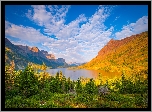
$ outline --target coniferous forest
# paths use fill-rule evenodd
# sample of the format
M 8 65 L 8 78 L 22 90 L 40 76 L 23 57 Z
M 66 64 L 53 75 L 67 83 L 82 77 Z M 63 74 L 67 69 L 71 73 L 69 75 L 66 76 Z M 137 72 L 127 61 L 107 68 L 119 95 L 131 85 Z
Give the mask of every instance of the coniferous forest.
M 126 78 L 125 70 L 122 74 L 121 79 L 114 80 L 113 82 L 107 80 L 106 83 L 102 83 L 102 79 L 99 75 L 100 83 L 96 84 L 96 80 L 92 79 L 84 79 L 80 77 L 77 81 L 73 81 L 69 78 L 65 78 L 64 74 L 61 72 L 59 72 L 54 76 L 46 72 L 46 68 L 47 68 L 45 64 L 41 65 L 37 65 L 30 62 L 27 67 L 23 70 L 17 70 L 19 71 L 14 70 L 15 63 L 12 60 L 10 66 L 5 66 L 5 108 L 147 108 L 148 104 L 148 77 L 143 77 L 139 74 L 133 75 Z M 149 74 L 145 72 L 144 74 Z

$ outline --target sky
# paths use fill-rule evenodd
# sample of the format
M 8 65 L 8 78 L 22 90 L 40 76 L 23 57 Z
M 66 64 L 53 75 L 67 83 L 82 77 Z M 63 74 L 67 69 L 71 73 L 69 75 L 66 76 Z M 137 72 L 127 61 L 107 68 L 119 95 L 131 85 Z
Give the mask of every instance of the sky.
M 96 57 L 98 53 L 111 39 L 118 40 L 146 31 L 148 31 L 148 5 L 5 5 L 5 38 L 8 38 L 13 44 L 18 45 L 26 45 L 31 47 L 35 46 L 39 48 L 39 50 L 44 50 L 51 54 L 54 54 L 56 58 L 64 58 L 67 63 L 73 62 L 82 63 L 91 61 L 95 57 Z

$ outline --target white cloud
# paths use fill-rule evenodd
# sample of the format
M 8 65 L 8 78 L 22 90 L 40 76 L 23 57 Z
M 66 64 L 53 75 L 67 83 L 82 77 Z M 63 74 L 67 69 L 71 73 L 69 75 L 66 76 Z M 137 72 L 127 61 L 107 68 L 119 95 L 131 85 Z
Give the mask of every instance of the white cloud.
M 47 23 L 48 23 L 51 17 L 51 13 L 50 13 L 46 11 L 46 7 L 43 5 L 34 5 L 32 6 L 33 10 L 28 10 L 28 13 L 26 13 L 27 17 L 38 24 L 38 25 L 42 26 Z M 32 14 L 33 12 L 33 16 Z
M 58 32 L 58 31 L 64 27 L 64 23 L 65 21 L 64 19 L 68 10 L 70 7 L 69 5 L 63 6 L 65 5 L 61 6 L 61 8 L 57 6 L 47 5 L 49 6 L 39 5 L 33 5 L 31 10 L 26 14 L 28 18 L 36 23 L 41 26 L 45 26 L 45 27 L 44 31 L 47 32 L 45 33 L 51 35 Z M 48 10 L 50 11 L 47 11 Z
M 64 28 L 60 30 L 57 34 L 55 32 L 54 35 L 55 35 L 60 39 L 63 41 L 58 41 L 53 44 L 57 45 L 55 49 L 51 49 L 55 52 L 59 52 L 57 50 L 65 52 L 63 54 L 61 53 L 57 53 L 56 56 L 58 57 L 60 56 L 65 58 L 67 62 L 71 62 L 71 58 L 73 63 L 73 61 L 80 62 L 85 62 L 89 61 L 97 55 L 99 51 L 110 39 L 111 38 L 109 38 L 112 33 L 113 29 L 113 27 L 110 28 L 106 30 L 106 25 L 105 27 L 104 23 L 106 19 L 109 15 L 109 10 L 105 10 L 105 8 L 103 7 L 99 7 L 99 8 L 90 18 L 86 18 L 84 14 L 82 14 L 75 20 L 71 22 L 68 25 L 64 25 Z M 81 27 L 79 24 L 80 22 L 85 22 Z M 50 49 L 52 46 L 53 45 L 50 45 Z M 47 46 L 49 44 L 48 42 Z M 59 44 L 56 44 L 57 43 Z
M 30 41 L 31 42 L 38 43 L 48 41 L 52 42 L 54 40 L 52 39 L 47 37 L 40 33 L 40 31 L 35 29 L 31 27 L 26 27 L 21 25 L 19 26 L 11 23 L 7 21 L 5 21 L 5 27 L 6 25 L 5 30 L 5 35 L 11 36 L 17 38 L 21 39 L 22 40 Z
M 115 33 L 116 39 L 122 39 L 126 37 L 128 37 L 132 35 L 140 33 L 144 31 L 148 31 L 148 16 L 143 16 L 143 17 L 139 19 L 134 23 L 130 23 L 129 25 L 123 26 L 122 30 L 119 32 Z
M 27 11 L 26 15 L 28 18 L 44 28 L 44 33 L 50 36 L 54 35 L 55 37 L 59 39 L 60 40 L 51 39 L 46 36 L 43 35 L 40 31 L 35 29 L 31 27 L 18 26 L 14 24 L 6 22 L 6 26 L 7 26 L 5 31 L 6 35 L 10 35 L 10 36 L 24 40 L 30 41 L 31 42 L 42 43 L 42 47 L 40 48 L 48 47 L 50 53 L 54 54 L 56 58 L 60 58 L 60 57 L 64 58 L 67 62 L 85 62 L 89 61 L 97 55 L 99 51 L 110 39 L 110 37 L 114 28 L 115 27 L 110 27 L 108 30 L 104 23 L 106 19 L 107 19 L 110 14 L 110 7 L 99 6 L 98 9 L 91 17 L 87 18 L 84 14 L 80 14 L 76 19 L 67 24 L 65 24 L 65 18 L 70 6 L 46 6 L 40 5 L 42 6 L 32 6 L 32 9 Z
M 58 6 L 48 5 L 46 6 L 42 5 L 36 6 L 38 5 L 34 5 L 27 11 L 26 15 L 30 20 L 34 22 L 38 25 L 42 27 L 43 34 L 39 31 L 41 30 L 37 30 L 31 27 L 26 27 L 21 25 L 19 26 L 11 23 L 7 21 L 5 21 L 5 32 L 6 36 L 10 36 L 31 42 L 34 44 L 37 43 L 42 45 L 43 46 L 39 46 L 38 45 L 39 49 L 44 49 L 44 50 L 49 48 L 48 52 L 55 55 L 56 58 L 63 58 L 68 62 L 87 62 L 94 58 L 102 48 L 111 39 L 112 33 L 114 29 L 114 26 L 107 28 L 105 25 L 105 21 L 110 15 L 111 10 L 115 6 L 99 6 L 95 13 L 90 17 L 86 17 L 84 14 L 80 14 L 76 19 L 67 24 L 65 24 L 66 18 L 67 13 L 70 8 L 70 6 Z M 131 35 L 139 33 L 143 31 L 148 30 L 148 16 L 144 16 L 138 20 L 134 23 L 129 24 L 125 26 L 123 26 L 122 31 L 115 33 L 116 39 L 121 39 Z M 57 39 L 50 38 L 44 35 L 45 34 L 49 36 L 55 36 Z M 23 41 L 15 42 L 16 41 L 12 42 L 16 44 L 21 44 L 22 42 Z M 117 20 L 119 17 L 114 18 Z

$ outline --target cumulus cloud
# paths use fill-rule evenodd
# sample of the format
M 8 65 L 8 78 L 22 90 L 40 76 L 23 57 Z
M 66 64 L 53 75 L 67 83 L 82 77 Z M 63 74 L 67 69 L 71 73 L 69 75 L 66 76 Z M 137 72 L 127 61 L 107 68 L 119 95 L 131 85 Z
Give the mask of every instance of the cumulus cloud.
M 144 16 L 139 19 L 134 23 L 130 23 L 129 25 L 123 26 L 122 30 L 119 32 L 117 32 L 115 33 L 116 39 L 122 39 L 126 37 L 128 37 L 132 35 L 140 33 L 144 31 L 148 31 L 148 16 Z
M 74 36 L 74 37 L 77 41 L 77 47 L 79 48 L 79 52 L 83 52 L 83 60 L 88 61 L 89 61 L 96 56 L 98 52 L 104 45 L 105 44 L 111 39 L 109 38 L 112 33 L 113 29 L 113 27 L 110 28 L 106 30 L 106 25 L 105 27 L 104 22 L 109 15 L 105 12 L 104 7 L 102 7 L 97 11 L 96 11 L 94 15 L 91 16 L 93 17 L 88 18 L 88 21 L 79 28 L 79 32 L 78 35 Z
M 111 39 L 110 37 L 112 34 L 113 29 L 114 31 L 114 27 L 107 28 L 104 24 L 105 20 L 110 16 L 111 7 L 99 6 L 97 10 L 91 17 L 87 17 L 83 14 L 81 14 L 74 20 L 67 24 L 65 24 L 65 18 L 67 13 L 70 8 L 70 6 L 57 6 L 47 5 L 49 6 L 40 5 L 38 6 L 34 5 L 27 11 L 26 16 L 28 18 L 35 23 L 43 28 L 43 34 L 38 30 L 35 29 L 31 27 L 20 26 L 10 23 L 7 21 L 5 21 L 5 34 L 19 39 L 42 44 L 41 48 L 46 48 L 44 47 L 50 48 L 48 52 L 53 54 L 58 58 L 62 57 L 63 58 L 68 62 L 87 62 L 89 61 L 96 56 L 101 48 Z M 57 39 L 50 38 L 44 35 L 45 34 L 49 36 L 55 36 Z
M 39 25 L 44 27 L 44 33 L 50 36 L 53 35 L 60 40 L 54 40 L 52 43 L 47 41 L 43 43 L 43 46 L 46 46 L 50 48 L 50 52 L 55 54 L 57 58 L 58 57 L 62 57 L 65 58 L 67 62 L 73 61 L 80 62 L 89 61 L 97 55 L 99 50 L 110 40 L 110 35 L 111 35 L 114 28 L 115 27 L 110 27 L 108 30 L 104 23 L 106 19 L 107 19 L 110 14 L 111 9 L 112 7 L 99 6 L 97 10 L 91 17 L 87 18 L 84 14 L 80 14 L 76 19 L 72 21 L 68 24 L 65 24 L 65 18 L 70 6 L 54 6 L 48 5 L 50 6 L 32 6 L 32 9 L 27 12 L 27 17 Z
M 52 38 L 48 38 L 48 37 L 43 35 L 43 34 L 40 33 L 40 31 L 35 29 L 31 27 L 26 27 L 21 25 L 19 26 L 14 24 L 7 21 L 5 21 L 5 27 L 6 25 L 5 30 L 5 34 L 6 36 L 10 36 L 21 39 L 22 40 L 30 41 L 31 42 L 38 43 L 47 41 L 51 41 L 50 42 L 54 40 Z
M 36 23 L 37 23 L 37 25 L 46 27 L 45 28 L 44 30 L 46 34 L 52 35 L 53 33 L 57 33 L 58 31 L 64 27 L 65 18 L 68 11 L 70 7 L 69 5 L 63 5 L 60 7 L 59 7 L 55 5 L 54 6 L 50 5 L 47 6 L 43 5 L 33 5 L 31 10 L 28 10 L 28 12 L 26 14 L 28 18 Z
M 69 24 L 65 25 L 64 26 L 63 28 L 58 31 L 59 32 L 54 33 L 54 36 L 55 34 L 57 38 L 60 39 L 66 39 L 71 38 L 79 34 L 80 28 L 79 24 L 86 21 L 87 20 L 84 14 L 83 14 L 79 15 L 79 17 L 75 20 L 71 21 Z M 48 31 L 51 31 L 51 29 L 50 29 L 47 31 L 51 34 L 52 33 Z

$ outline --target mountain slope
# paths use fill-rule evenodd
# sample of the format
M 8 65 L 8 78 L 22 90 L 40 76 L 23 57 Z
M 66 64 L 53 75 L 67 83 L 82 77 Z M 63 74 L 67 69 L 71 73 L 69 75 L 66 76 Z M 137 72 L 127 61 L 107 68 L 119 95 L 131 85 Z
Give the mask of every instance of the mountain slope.
M 15 45 L 10 42 L 6 37 L 5 40 L 5 60 L 6 64 L 9 64 L 13 59 L 16 65 L 15 67 L 16 69 L 20 68 L 18 66 L 24 67 L 27 66 L 28 62 L 32 62 L 36 64 L 43 64 L 43 61 L 47 66 L 51 66 L 53 68 L 57 68 L 58 66 L 62 66 L 66 64 L 65 60 L 61 60 L 61 58 L 57 59 L 50 59 L 50 57 L 48 58 L 43 52 L 45 52 L 44 50 L 41 52 L 37 47 L 34 47 L 30 48 L 29 46 Z M 46 55 L 50 55 L 52 54 L 48 54 Z
M 148 68 L 148 32 L 143 32 L 143 33 L 131 36 L 132 37 L 128 37 L 121 40 L 110 40 L 107 45 L 102 48 L 98 53 L 98 55 L 89 62 L 82 66 L 79 66 L 79 68 L 83 68 L 100 70 L 113 71 L 118 71 L 122 72 L 123 70 L 129 73 L 138 73 L 142 71 L 147 72 Z

